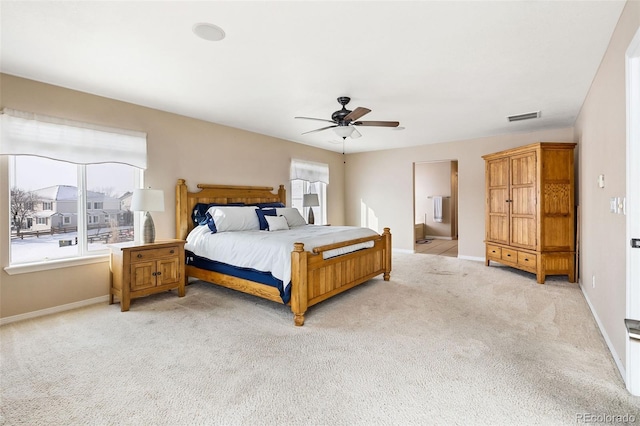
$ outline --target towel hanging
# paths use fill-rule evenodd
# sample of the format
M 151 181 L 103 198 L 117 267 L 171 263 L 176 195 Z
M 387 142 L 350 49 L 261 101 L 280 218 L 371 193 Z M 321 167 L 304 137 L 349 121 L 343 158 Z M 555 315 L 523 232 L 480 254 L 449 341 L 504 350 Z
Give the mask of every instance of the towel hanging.
M 433 218 L 434 222 L 442 222 L 443 220 L 442 214 L 443 210 L 442 207 L 442 203 L 443 197 L 441 196 L 433 196 Z

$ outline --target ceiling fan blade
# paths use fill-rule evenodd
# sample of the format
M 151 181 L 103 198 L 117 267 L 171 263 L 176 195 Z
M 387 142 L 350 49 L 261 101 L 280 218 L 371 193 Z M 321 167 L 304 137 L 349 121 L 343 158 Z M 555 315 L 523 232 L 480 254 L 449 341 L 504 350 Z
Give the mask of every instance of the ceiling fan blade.
M 359 126 L 370 126 L 389 127 L 395 127 L 399 126 L 399 122 L 397 121 L 360 121 L 352 123 L 352 125 Z
M 302 135 L 306 134 L 311 133 L 322 131 L 327 129 L 337 127 L 337 125 L 331 125 L 333 126 L 329 126 L 321 128 L 306 132 L 302 133 Z
M 335 121 L 326 119 L 315 118 L 309 117 L 293 117 L 296 119 L 304 119 L 311 120 L 322 121 L 331 123 L 335 123 Z
M 358 119 L 368 113 L 372 111 L 371 110 L 366 108 L 360 107 L 358 107 L 352 111 L 347 115 L 345 116 L 343 120 L 346 121 L 354 121 Z

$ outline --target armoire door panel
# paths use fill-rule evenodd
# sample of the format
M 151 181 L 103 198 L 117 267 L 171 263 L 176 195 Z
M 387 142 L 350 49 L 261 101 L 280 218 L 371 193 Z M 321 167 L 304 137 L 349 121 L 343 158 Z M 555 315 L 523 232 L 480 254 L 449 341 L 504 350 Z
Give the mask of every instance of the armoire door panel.
M 505 215 L 509 213 L 509 195 L 508 190 L 505 186 L 505 188 L 493 188 L 489 189 L 489 213 L 500 213 Z
M 514 215 L 536 215 L 536 191 L 534 186 L 520 186 L 518 187 L 512 187 L 510 200 L 511 214 Z
M 507 244 L 509 239 L 509 235 L 508 218 L 506 215 L 489 215 L 489 223 L 487 227 L 487 233 L 486 237 L 488 241 L 503 243 Z
M 535 249 L 537 241 L 536 240 L 536 218 L 528 216 L 511 216 L 511 239 L 510 244 L 519 247 L 524 248 Z
M 536 181 L 536 153 L 534 152 L 523 154 L 512 157 L 510 162 L 511 170 L 510 169 L 511 176 L 510 185 L 535 185 Z
M 487 183 L 489 187 L 503 187 L 507 188 L 509 183 L 509 163 L 507 158 L 489 161 L 487 165 L 488 181 Z

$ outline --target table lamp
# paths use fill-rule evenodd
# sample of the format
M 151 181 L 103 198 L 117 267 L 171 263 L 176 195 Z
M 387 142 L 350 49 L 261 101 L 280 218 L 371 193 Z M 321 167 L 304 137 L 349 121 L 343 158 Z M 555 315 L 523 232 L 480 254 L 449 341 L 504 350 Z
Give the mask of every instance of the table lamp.
M 155 240 L 155 228 L 153 220 L 150 213 L 151 211 L 158 212 L 164 212 L 164 194 L 162 190 L 144 189 L 134 189 L 132 197 L 131 208 L 134 211 L 141 211 L 145 212 L 142 225 L 143 241 L 145 243 L 153 243 Z
M 313 207 L 319 206 L 319 199 L 317 194 L 303 194 L 303 207 L 309 207 L 308 220 L 308 224 L 314 224 L 314 218 Z

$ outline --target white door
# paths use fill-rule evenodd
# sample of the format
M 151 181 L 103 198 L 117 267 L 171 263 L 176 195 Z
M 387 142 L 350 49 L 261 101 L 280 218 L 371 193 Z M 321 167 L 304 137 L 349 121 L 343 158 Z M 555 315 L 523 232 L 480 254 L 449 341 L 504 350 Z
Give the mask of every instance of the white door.
M 627 169 L 626 184 L 627 188 L 626 205 L 626 232 L 627 298 L 626 318 L 640 320 L 640 248 L 631 248 L 631 239 L 640 239 L 640 28 L 632 41 L 626 53 L 627 124 Z M 626 347 L 626 387 L 632 395 L 640 395 L 640 341 L 628 337 Z

